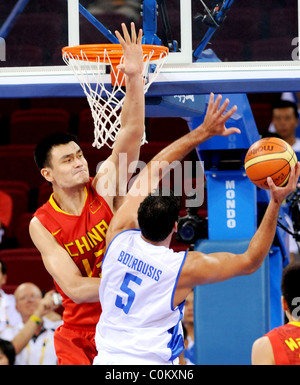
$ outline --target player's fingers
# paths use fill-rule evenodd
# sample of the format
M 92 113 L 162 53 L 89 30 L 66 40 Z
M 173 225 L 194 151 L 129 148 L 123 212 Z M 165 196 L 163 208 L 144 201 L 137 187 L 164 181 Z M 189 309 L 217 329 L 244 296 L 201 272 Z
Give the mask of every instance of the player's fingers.
M 207 110 L 207 114 L 210 114 L 213 108 L 214 100 L 214 93 L 210 93 L 210 96 Z
M 224 136 L 228 136 L 236 133 L 239 134 L 241 133 L 241 130 L 237 128 L 233 127 L 231 128 L 226 129 L 226 130 L 223 135 Z
M 236 105 L 234 106 L 225 114 L 223 116 L 224 121 L 226 121 L 237 111 L 238 107 Z M 228 102 L 229 104 L 229 101 Z
M 130 43 L 131 41 L 130 36 L 129 34 L 126 26 L 125 23 L 122 23 L 122 27 L 124 39 L 126 43 Z
M 137 43 L 137 44 L 141 44 L 142 43 L 143 31 L 144 30 L 140 29 L 138 34 Z
M 219 110 L 220 104 L 222 99 L 222 95 L 219 94 L 217 98 L 216 99 L 215 104 L 214 102 L 213 109 L 214 113 L 217 113 Z
M 274 183 L 272 178 L 270 177 L 268 177 L 267 180 L 268 185 L 270 189 L 271 190 L 272 190 L 276 187 Z
M 134 22 L 132 22 L 131 25 L 131 39 L 132 43 L 136 43 L 137 42 L 137 38 L 135 26 Z
M 119 32 L 119 31 L 116 30 L 115 33 L 116 37 L 118 38 L 119 42 L 123 48 L 124 44 L 125 46 L 125 41 L 122 36 Z

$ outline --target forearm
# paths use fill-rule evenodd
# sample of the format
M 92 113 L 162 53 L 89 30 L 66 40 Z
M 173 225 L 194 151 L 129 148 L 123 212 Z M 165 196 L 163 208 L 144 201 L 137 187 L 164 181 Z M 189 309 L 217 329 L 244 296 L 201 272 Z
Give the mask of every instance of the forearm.
M 36 309 L 32 315 L 25 324 L 23 328 L 15 337 L 12 341 L 12 343 L 15 349 L 16 354 L 18 354 L 23 350 L 30 340 L 38 330 L 40 327 L 40 322 L 42 322 L 42 312 L 38 309 Z
M 60 286 L 67 296 L 74 302 L 78 304 L 85 303 L 92 303 L 99 302 L 99 294 L 100 278 L 84 277 L 81 276 L 77 279 L 69 282 Z
M 174 161 L 178 160 L 180 161 L 196 147 L 210 138 L 211 136 L 207 130 L 206 130 L 204 125 L 201 125 L 200 127 L 190 132 L 169 145 L 157 154 L 151 161 L 166 161 L 171 164 Z
M 263 218 L 258 229 L 250 242 L 248 249 L 244 255 L 244 256 L 248 261 L 247 265 L 249 266 L 249 274 L 250 274 L 257 270 L 261 266 L 271 247 L 273 242 L 276 230 L 277 224 L 277 219 L 279 212 L 280 207 L 280 203 L 271 200 Z
M 145 100 L 143 84 L 143 78 L 141 74 L 135 74 L 130 76 L 126 75 L 126 93 L 121 113 L 121 129 L 125 127 L 132 131 L 132 126 L 144 127 L 145 111 Z

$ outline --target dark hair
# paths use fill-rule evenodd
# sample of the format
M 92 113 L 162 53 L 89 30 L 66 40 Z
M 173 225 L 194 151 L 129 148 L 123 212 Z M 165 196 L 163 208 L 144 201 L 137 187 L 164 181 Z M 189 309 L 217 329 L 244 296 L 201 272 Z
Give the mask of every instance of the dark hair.
M 12 342 L 1 339 L 0 340 L 0 351 L 2 351 L 4 355 L 8 358 L 9 364 L 10 365 L 14 365 L 15 361 L 15 355 L 16 357 L 15 349 L 12 343 Z
M 300 284 L 299 286 L 300 278 L 300 263 L 298 262 L 294 263 L 288 265 L 283 271 L 282 279 L 281 284 L 281 288 L 282 294 L 287 303 L 288 307 L 290 313 L 292 313 L 299 304 L 291 304 L 295 298 L 300 298 Z
M 40 170 L 45 167 L 50 167 L 50 153 L 53 147 L 60 145 L 67 144 L 73 141 L 78 144 L 77 138 L 73 135 L 68 133 L 62 133 L 58 132 L 60 133 L 55 133 L 50 135 L 42 140 L 36 147 L 34 153 L 34 159 L 37 166 Z
M 1 259 L 0 261 L 0 266 L 2 274 L 5 275 L 7 273 L 7 269 L 5 264 Z
M 279 100 L 273 104 L 272 107 L 272 113 L 274 109 L 278 109 L 291 108 L 294 110 L 295 117 L 298 119 L 299 118 L 299 114 L 297 104 L 296 104 L 293 102 L 285 100 Z
M 138 210 L 138 222 L 143 236 L 148 240 L 154 242 L 164 241 L 171 232 L 173 227 L 179 216 L 180 204 L 180 197 L 175 197 L 173 191 L 168 190 L 167 192 L 162 190 L 154 192 L 156 193 L 151 194 L 143 200 Z

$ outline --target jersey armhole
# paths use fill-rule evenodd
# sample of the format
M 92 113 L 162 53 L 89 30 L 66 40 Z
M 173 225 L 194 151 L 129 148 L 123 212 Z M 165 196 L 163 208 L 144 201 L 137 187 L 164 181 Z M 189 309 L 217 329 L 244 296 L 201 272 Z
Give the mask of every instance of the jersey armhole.
M 186 302 L 184 301 L 180 304 L 176 306 L 176 308 L 173 307 L 173 305 L 174 297 L 178 282 L 181 272 L 187 256 L 188 251 L 185 251 L 185 253 L 178 272 L 174 286 L 171 298 L 171 310 L 173 311 L 177 308 L 181 306 Z

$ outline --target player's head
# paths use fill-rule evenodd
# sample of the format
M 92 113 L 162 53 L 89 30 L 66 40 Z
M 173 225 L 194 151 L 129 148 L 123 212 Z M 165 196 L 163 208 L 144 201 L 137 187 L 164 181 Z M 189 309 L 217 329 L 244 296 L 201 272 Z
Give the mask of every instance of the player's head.
M 179 216 L 180 204 L 180 198 L 175 196 L 172 191 L 168 190 L 168 192 L 162 190 L 158 190 L 144 199 L 138 210 L 138 222 L 143 236 L 148 240 L 152 242 L 160 242 L 166 239 L 170 235 Z
M 272 109 L 272 121 L 277 133 L 280 137 L 284 139 L 290 136 L 295 134 L 295 131 L 298 125 L 299 114 L 298 112 L 297 105 L 290 101 L 280 100 L 273 104 Z
M 71 142 L 74 142 L 78 144 L 77 138 L 73 135 L 68 133 L 62 133 L 58 132 L 50 135 L 45 138 L 36 146 L 34 154 L 34 159 L 37 166 L 41 171 L 45 167 L 51 167 L 51 152 L 54 147 L 61 145 L 67 144 Z
M 55 133 L 42 140 L 36 147 L 34 157 L 37 166 L 46 180 L 51 184 L 55 183 L 65 189 L 66 188 L 81 184 L 86 184 L 89 177 L 88 166 L 75 136 L 67 133 Z
M 284 269 L 282 277 L 281 288 L 283 298 L 285 301 L 288 308 L 288 312 L 295 318 L 300 319 L 300 288 L 299 284 L 300 280 L 300 262 L 294 263 L 289 265 Z
M 0 365 L 14 365 L 15 361 L 15 349 L 12 343 L 12 342 L 1 339 L 0 340 Z

